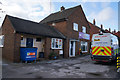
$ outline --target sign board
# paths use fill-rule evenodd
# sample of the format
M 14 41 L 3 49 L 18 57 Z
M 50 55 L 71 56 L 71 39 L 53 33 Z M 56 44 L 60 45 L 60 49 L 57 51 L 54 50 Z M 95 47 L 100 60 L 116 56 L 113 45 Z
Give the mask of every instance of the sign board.
M 35 58 L 35 52 L 32 53 L 28 52 L 27 53 L 26 59 L 27 58 Z
M 79 32 L 79 38 L 81 39 L 85 39 L 90 40 L 90 35 L 85 33 Z

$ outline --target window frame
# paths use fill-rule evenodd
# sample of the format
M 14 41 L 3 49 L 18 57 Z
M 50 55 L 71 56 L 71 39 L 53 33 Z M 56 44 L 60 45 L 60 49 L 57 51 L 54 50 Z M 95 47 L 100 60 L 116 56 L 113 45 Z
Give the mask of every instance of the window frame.
M 78 31 L 78 24 L 77 23 L 73 23 L 73 29 L 74 31 Z
M 88 52 L 88 42 L 87 41 L 81 41 L 81 51 L 84 52 Z M 82 51 L 82 46 L 84 45 L 85 47 L 85 51 Z M 84 42 L 85 44 L 82 43 Z
M 62 39 L 54 38 L 51 39 L 51 49 L 63 49 L 63 42 Z M 58 48 L 56 47 L 56 42 L 59 42 L 57 43 L 58 44 Z M 61 40 L 61 44 L 60 44 L 60 40 Z M 53 43 L 54 43 L 54 46 L 53 46 Z M 60 45 L 62 46 L 60 47 Z M 57 40 L 59 40 L 57 41 Z M 54 41 L 54 42 L 53 42 Z
M 82 26 L 82 31 L 83 33 L 87 33 L 87 30 L 85 26 Z M 85 30 L 85 31 L 84 32 L 84 30 Z

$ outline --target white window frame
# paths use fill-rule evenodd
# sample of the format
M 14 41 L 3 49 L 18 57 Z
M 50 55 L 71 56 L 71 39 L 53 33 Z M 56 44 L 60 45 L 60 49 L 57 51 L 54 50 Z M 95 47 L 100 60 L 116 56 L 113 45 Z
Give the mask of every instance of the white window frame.
M 73 30 L 78 31 L 78 24 L 77 23 L 73 23 Z
M 4 35 L 0 35 L 0 47 L 4 47 Z M 3 41 L 2 42 L 2 40 L 3 40 Z
M 86 33 L 86 27 L 84 26 L 82 26 L 82 32 L 85 33 Z
M 19 46 L 23 47 L 26 47 L 26 37 L 23 37 L 23 40 L 21 40 L 21 45 Z
M 81 49 L 82 52 L 88 52 L 88 42 L 84 41 L 81 41 Z M 85 45 L 85 51 L 83 51 L 82 50 L 82 46 Z M 85 42 L 85 44 L 82 43 L 83 42 Z
M 51 48 L 54 49 L 62 49 L 62 44 L 63 44 L 62 40 L 63 39 L 58 39 L 58 41 L 55 40 L 57 40 L 57 38 L 52 38 L 51 41 Z M 58 43 L 58 48 L 55 47 L 56 46 L 56 43 L 57 41 Z M 59 41 L 61 40 L 61 48 L 60 46 L 60 42 Z M 53 45 L 53 39 L 54 40 L 54 48 Z

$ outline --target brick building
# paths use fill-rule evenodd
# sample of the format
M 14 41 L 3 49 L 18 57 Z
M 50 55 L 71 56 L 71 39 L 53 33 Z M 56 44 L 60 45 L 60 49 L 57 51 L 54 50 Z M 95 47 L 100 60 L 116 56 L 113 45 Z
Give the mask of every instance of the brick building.
M 110 27 L 109 30 L 105 29 L 103 29 L 103 27 L 102 23 L 100 27 L 96 26 L 96 22 L 94 18 L 93 23 L 89 22 L 90 30 L 90 42 L 92 38 L 92 36 L 93 34 L 100 33 L 101 30 L 103 33 L 110 33 L 117 36 L 119 41 L 119 47 L 120 45 L 120 31 L 116 32 L 116 30 L 112 31 L 111 31 Z
M 96 24 L 96 22 L 94 18 L 93 23 L 89 22 L 90 30 L 90 42 L 92 38 L 93 33 L 94 34 L 100 33 L 100 31 L 105 32 L 104 28 L 103 30 L 103 25 L 101 24 L 99 28 Z
M 67 9 L 64 9 L 66 8 L 62 6 L 59 12 L 53 13 L 48 16 L 41 21 L 40 22 L 40 23 L 47 24 L 54 27 L 59 31 L 66 36 L 66 39 L 64 41 L 64 57 L 72 57 L 76 56 L 79 52 L 79 49 L 81 49 L 82 53 L 89 53 L 89 49 L 90 43 L 89 45 L 90 40 L 90 36 L 89 34 L 90 28 L 88 22 L 81 6 L 81 5 L 71 8 Z
M 13 16 L 6 15 L 6 16 L 3 23 L 1 28 L 2 34 L 0 34 L 0 35 L 4 35 L 4 43 L 2 47 L 1 45 L 2 49 L 3 58 L 13 62 L 20 62 L 20 48 L 23 47 L 36 47 L 38 48 L 37 53 L 37 59 L 39 59 L 39 52 L 44 52 L 44 56 L 47 60 L 48 56 L 52 50 L 53 48 L 54 50 L 54 45 L 50 43 L 57 43 L 54 41 L 53 40 L 54 38 L 57 39 L 59 43 L 54 51 L 59 54 L 59 51 L 64 49 L 63 48 L 62 46 L 63 44 L 63 39 L 65 39 L 65 36 L 53 27 L 46 25 L 45 25 L 38 23 L 22 19 L 15 17 L 11 17 Z

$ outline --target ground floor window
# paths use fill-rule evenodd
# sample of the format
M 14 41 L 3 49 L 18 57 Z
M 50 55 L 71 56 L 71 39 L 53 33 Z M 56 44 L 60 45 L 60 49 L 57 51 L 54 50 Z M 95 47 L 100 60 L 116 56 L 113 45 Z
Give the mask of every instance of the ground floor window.
M 1 35 L 0 38 L 0 47 L 3 47 L 4 45 L 4 35 Z
M 81 41 L 81 48 L 82 52 L 87 52 L 88 46 L 88 42 L 84 41 Z
M 52 38 L 51 43 L 51 48 L 54 49 L 62 49 L 62 39 Z

